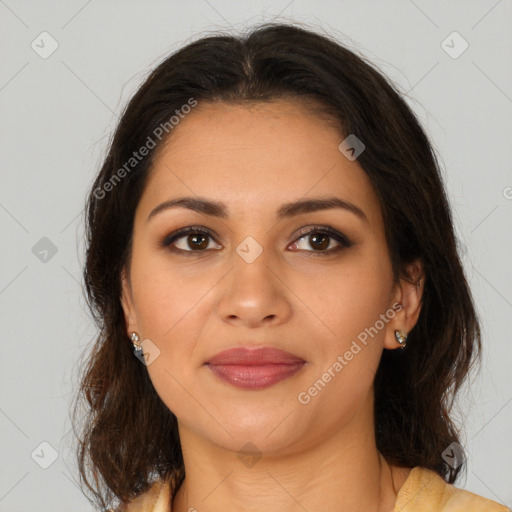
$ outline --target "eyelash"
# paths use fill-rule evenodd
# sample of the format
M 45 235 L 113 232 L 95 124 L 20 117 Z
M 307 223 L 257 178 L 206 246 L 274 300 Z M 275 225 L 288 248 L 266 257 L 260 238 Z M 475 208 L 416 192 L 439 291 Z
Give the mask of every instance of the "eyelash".
M 310 252 L 316 255 L 330 255 L 336 253 L 345 248 L 351 247 L 353 244 L 347 237 L 336 230 L 326 226 L 314 226 L 306 228 L 299 231 L 298 236 L 294 241 L 295 242 L 311 234 L 323 234 L 337 241 L 340 245 L 337 248 L 320 251 L 316 250 L 307 250 L 304 252 Z M 211 232 L 203 228 L 196 226 L 187 226 L 176 231 L 168 235 L 162 240 L 160 245 L 173 251 L 181 254 L 186 253 L 199 253 L 208 251 L 205 249 L 196 251 L 179 249 L 175 247 L 171 247 L 172 243 L 181 238 L 187 235 L 196 234 L 202 234 L 215 240 Z

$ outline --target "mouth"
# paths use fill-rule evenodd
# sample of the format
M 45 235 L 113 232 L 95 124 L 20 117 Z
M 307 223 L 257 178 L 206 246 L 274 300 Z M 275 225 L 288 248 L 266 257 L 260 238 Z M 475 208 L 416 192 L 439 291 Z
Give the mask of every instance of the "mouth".
M 293 376 L 303 368 L 305 364 L 304 360 L 288 352 L 270 347 L 251 348 L 239 347 L 224 351 L 209 359 L 205 364 L 213 373 L 218 378 L 238 388 L 253 390 L 264 389 Z

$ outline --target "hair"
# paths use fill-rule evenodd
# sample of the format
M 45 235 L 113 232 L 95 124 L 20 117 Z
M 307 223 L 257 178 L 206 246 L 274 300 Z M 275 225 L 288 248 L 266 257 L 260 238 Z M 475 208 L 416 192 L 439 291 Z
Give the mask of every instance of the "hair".
M 192 101 L 240 104 L 288 99 L 310 102 L 337 121 L 343 138 L 354 133 L 367 147 L 357 160 L 370 179 L 379 199 L 394 277 L 414 280 L 407 272 L 408 263 L 420 259 L 425 277 L 421 311 L 404 351 L 384 349 L 374 382 L 376 447 L 390 463 L 406 467 L 420 466 L 433 470 L 450 483 L 454 483 L 463 465 L 451 469 L 443 460 L 442 453 L 452 442 L 459 442 L 460 432 L 450 416 L 455 398 L 481 351 L 480 327 L 469 288 L 458 253 L 451 213 L 435 152 L 416 117 L 397 90 L 378 69 L 331 37 L 297 25 L 274 23 L 253 27 L 244 35 L 216 33 L 192 42 L 167 57 L 151 72 L 125 108 L 111 141 L 105 159 L 86 200 L 86 260 L 83 273 L 87 304 L 100 331 L 85 363 L 75 406 L 75 423 L 79 402 L 87 406 L 77 448 L 81 487 L 104 509 L 117 500 L 125 504 L 149 488 L 155 479 L 174 479 L 178 487 L 185 475 L 176 417 L 157 395 L 145 367 L 133 354 L 133 346 L 128 337 L 121 301 L 121 275 L 130 262 L 134 215 L 158 151 L 172 134 L 168 120 Z M 147 144 L 150 138 L 156 147 L 133 165 L 133 152 Z M 155 137 L 165 125 L 165 137 Z

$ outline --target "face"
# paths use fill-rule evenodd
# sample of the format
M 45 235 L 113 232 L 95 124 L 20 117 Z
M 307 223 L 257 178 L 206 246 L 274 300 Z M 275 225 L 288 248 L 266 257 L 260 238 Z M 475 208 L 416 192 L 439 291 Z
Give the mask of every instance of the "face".
M 297 103 L 281 100 L 247 107 L 223 104 L 200 104 L 177 126 L 156 160 L 135 215 L 130 273 L 123 278 L 123 302 L 128 332 L 137 331 L 149 354 L 147 371 L 160 398 L 178 418 L 179 428 L 232 451 L 250 442 L 263 452 L 284 453 L 309 446 L 334 432 L 343 432 L 356 417 L 370 423 L 373 380 L 383 348 L 397 348 L 393 329 L 405 329 L 403 313 L 392 308 L 400 298 L 400 288 L 394 283 L 380 206 L 369 179 L 356 160 L 350 162 L 338 148 L 344 137 L 326 120 Z M 239 360 L 231 356 L 212 364 L 217 353 L 237 347 L 270 347 L 290 354 L 268 353 Z M 164 203 L 185 197 L 216 203 L 212 205 L 185 203 L 164 208 Z M 296 202 L 333 199 L 328 208 L 309 203 L 300 207 Z M 184 227 L 191 231 L 178 233 Z

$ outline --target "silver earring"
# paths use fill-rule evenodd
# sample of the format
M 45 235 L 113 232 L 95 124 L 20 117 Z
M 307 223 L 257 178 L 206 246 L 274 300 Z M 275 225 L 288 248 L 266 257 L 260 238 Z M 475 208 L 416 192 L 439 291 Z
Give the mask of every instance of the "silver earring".
M 406 342 L 407 340 L 408 334 L 403 332 L 399 330 L 395 330 L 394 332 L 396 340 L 400 344 L 400 348 L 403 350 L 406 346 Z
M 142 347 L 140 343 L 140 339 L 137 333 L 132 331 L 131 336 L 131 340 L 134 347 L 134 353 L 137 357 L 138 356 L 142 354 Z

